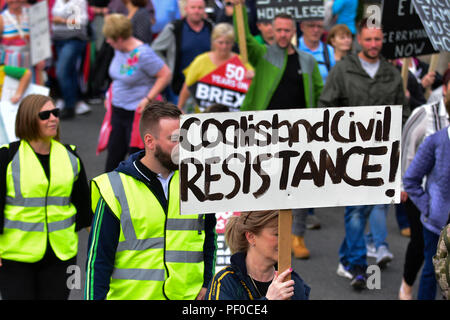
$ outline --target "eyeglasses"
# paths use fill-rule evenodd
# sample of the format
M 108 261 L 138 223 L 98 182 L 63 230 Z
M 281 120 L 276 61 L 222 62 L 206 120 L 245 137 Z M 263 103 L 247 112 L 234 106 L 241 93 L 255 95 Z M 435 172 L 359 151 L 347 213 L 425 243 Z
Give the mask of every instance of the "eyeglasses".
M 56 117 L 59 117 L 60 109 L 56 108 L 55 109 L 44 111 L 39 112 L 38 115 L 41 120 L 45 120 L 49 119 L 50 115 L 51 114 L 52 114 Z
M 225 6 L 233 6 L 233 3 L 231 2 L 227 2 L 226 1 Z

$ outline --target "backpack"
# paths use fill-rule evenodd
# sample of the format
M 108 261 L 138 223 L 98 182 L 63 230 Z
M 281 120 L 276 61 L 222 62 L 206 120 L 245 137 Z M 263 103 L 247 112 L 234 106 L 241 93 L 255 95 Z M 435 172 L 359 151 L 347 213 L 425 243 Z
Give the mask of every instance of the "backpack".
M 441 232 L 440 237 L 438 243 L 436 254 L 433 258 L 433 264 L 435 269 L 435 273 L 437 281 L 442 291 L 443 296 L 448 300 L 450 300 L 450 289 L 449 291 L 450 283 L 450 224 L 447 224 Z

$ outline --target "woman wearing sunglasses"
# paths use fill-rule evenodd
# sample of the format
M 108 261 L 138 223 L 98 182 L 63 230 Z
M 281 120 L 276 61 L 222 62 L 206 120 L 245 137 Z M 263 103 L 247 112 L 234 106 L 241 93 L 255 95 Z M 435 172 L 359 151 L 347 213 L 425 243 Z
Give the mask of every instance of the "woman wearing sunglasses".
M 70 291 L 67 284 L 69 266 L 76 265 L 76 257 L 78 249 L 78 237 L 76 232 L 90 225 L 92 217 L 89 192 L 86 175 L 81 161 L 75 152 L 75 146 L 64 145 L 59 142 L 59 109 L 56 109 L 51 98 L 41 95 L 29 95 L 23 99 L 18 108 L 15 127 L 16 135 L 20 140 L 0 147 L 0 293 L 3 299 L 68 299 Z

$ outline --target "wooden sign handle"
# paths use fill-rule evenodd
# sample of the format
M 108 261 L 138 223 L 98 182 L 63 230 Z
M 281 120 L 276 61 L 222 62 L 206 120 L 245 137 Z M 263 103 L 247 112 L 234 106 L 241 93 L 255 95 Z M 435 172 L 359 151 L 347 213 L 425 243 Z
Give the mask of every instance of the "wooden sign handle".
M 278 272 L 281 273 L 287 269 L 291 267 L 291 241 L 292 219 L 292 210 L 279 210 L 278 223 Z M 290 280 L 290 275 L 284 280 Z
M 246 64 L 248 61 L 247 47 L 246 40 L 245 28 L 244 24 L 243 11 L 242 4 L 236 4 L 234 8 L 236 15 L 237 29 L 238 31 L 239 47 L 241 59 L 243 64 Z
M 411 62 L 411 58 L 409 57 L 407 58 L 403 58 L 403 62 L 402 66 L 401 75 L 402 76 L 404 93 L 406 94 L 408 81 L 408 74 L 409 66 Z
M 438 64 L 439 58 L 439 54 L 433 54 L 431 57 L 431 59 L 429 67 L 428 72 L 432 72 L 436 70 Z M 428 89 L 427 87 L 425 94 L 424 94 L 426 99 L 428 99 L 431 93 L 431 87 L 429 87 Z

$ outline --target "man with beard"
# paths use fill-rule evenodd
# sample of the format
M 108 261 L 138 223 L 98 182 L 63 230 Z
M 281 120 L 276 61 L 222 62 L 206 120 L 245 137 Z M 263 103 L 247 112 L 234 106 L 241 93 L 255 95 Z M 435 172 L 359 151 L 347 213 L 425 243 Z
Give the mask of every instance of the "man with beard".
M 92 204 L 95 215 L 89 240 L 85 292 L 85 299 L 168 300 L 184 300 L 203 299 L 206 288 L 214 272 L 214 260 L 216 248 L 215 237 L 215 218 L 214 214 L 204 215 L 180 215 L 179 175 L 177 161 L 177 152 L 180 110 L 174 105 L 162 102 L 151 102 L 143 111 L 140 123 L 140 133 L 146 149 L 132 155 L 127 160 L 122 162 L 114 171 L 103 174 L 93 179 L 91 190 Z
M 363 19 L 358 28 L 357 40 L 363 50 L 356 54 L 346 56 L 335 65 L 329 74 L 326 83 L 319 100 L 319 106 L 326 107 L 368 106 L 383 105 L 403 105 L 403 124 L 407 120 L 410 110 L 403 91 L 402 79 L 399 71 L 395 67 L 380 56 L 383 42 L 383 33 L 380 23 L 371 19 Z M 337 271 L 338 275 L 351 279 L 351 286 L 356 289 L 364 289 L 366 284 L 367 255 L 376 258 L 376 263 L 383 269 L 393 258 L 392 253 L 388 250 L 386 220 L 388 205 L 363 205 L 345 207 L 345 228 L 346 234 L 339 251 L 340 260 Z M 369 221 L 371 233 L 373 240 L 366 243 L 364 233 L 367 219 Z

